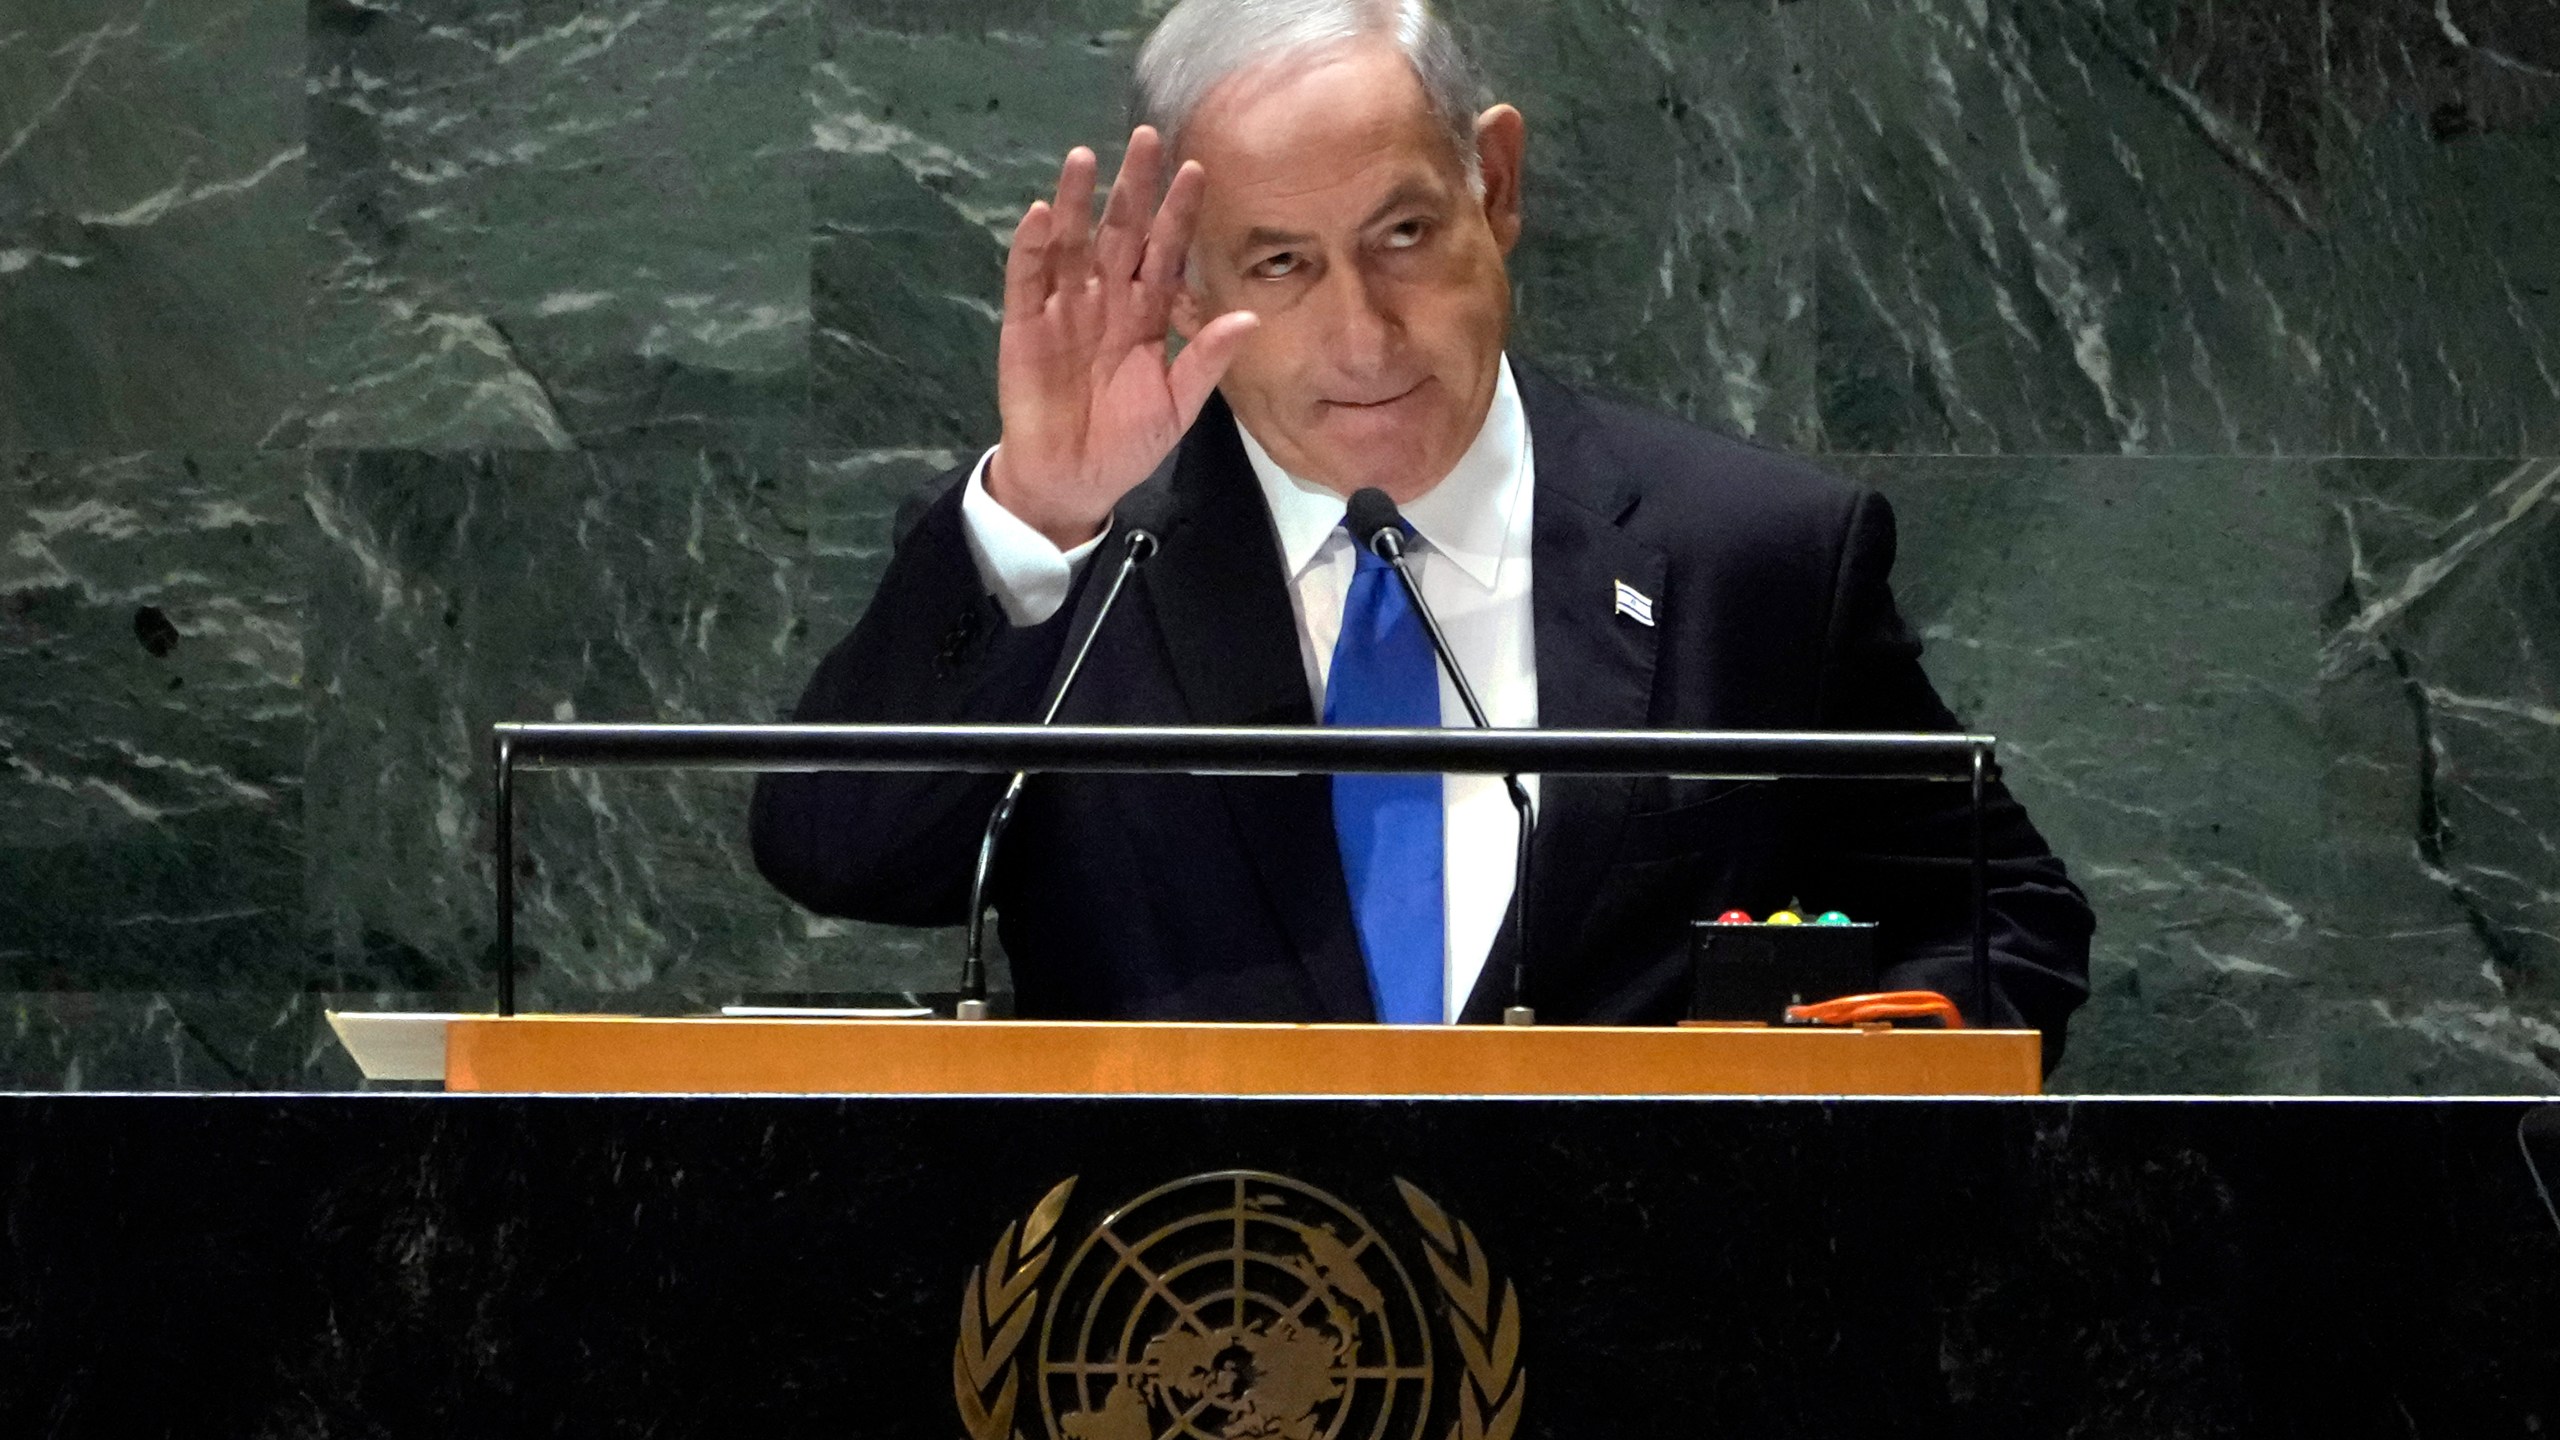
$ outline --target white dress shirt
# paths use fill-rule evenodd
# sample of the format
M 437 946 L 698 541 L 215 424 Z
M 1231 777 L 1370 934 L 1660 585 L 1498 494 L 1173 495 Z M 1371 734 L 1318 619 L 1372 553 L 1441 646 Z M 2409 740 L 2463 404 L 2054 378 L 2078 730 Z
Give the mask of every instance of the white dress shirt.
M 1492 726 L 1534 728 L 1538 719 L 1531 595 L 1534 458 L 1525 413 L 1506 357 L 1484 425 L 1449 475 L 1401 510 L 1418 538 L 1408 562 Z M 1517 819 L 1498 776 L 1448 776 L 1443 778 L 1445 917 L 1445 1018 L 1454 1022 L 1472 991 L 1508 909 L 1514 884 Z M 1322 715 L 1329 667 L 1357 557 L 1343 522 L 1345 497 L 1286 473 L 1240 423 L 1237 429 L 1268 508 L 1295 611 L 1299 647 L 1315 712 Z M 1015 625 L 1041 623 L 1063 604 L 1077 569 L 1101 538 L 1064 552 L 986 493 L 982 457 L 962 496 L 963 531 L 982 580 Z M 1441 676 L 1441 724 L 1463 728 L 1471 724 L 1453 681 Z M 1535 801 L 1537 778 L 1522 779 Z

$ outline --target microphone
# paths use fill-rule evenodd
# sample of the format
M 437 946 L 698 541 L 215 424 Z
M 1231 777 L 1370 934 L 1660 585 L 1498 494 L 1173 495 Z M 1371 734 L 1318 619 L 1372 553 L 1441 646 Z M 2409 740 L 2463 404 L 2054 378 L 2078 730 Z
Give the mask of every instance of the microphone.
M 984 949 L 987 887 L 1000 841 L 1012 818 L 1028 779 L 1028 771 L 1015 772 L 994 808 L 985 827 L 971 883 L 966 941 L 956 1018 L 971 1021 L 988 1019 Z M 1103 597 L 1052 692 L 1039 723 L 1044 726 L 1054 724 L 1092 649 L 1094 642 L 1132 574 L 1161 547 L 1150 526 L 1158 524 L 1162 504 L 1149 503 L 1157 497 L 1138 497 L 1135 503 L 1123 505 L 1123 518 L 1131 522 L 1124 534 L 1122 557 Z
M 1345 522 L 1356 541 L 1391 566 L 1421 621 L 1432 647 L 1475 727 L 1492 728 L 1417 582 L 1405 564 L 1404 535 L 1399 511 L 1392 499 L 1377 487 L 1366 487 L 1349 497 Z M 1519 822 L 1512 915 L 1517 947 L 1511 984 L 1511 1004 L 1504 1009 L 1505 1025 L 1525 1026 L 1536 1023 L 1529 991 L 1530 936 L 1528 898 L 1531 871 L 1533 818 L 1531 800 L 1515 772 L 1502 777 Z

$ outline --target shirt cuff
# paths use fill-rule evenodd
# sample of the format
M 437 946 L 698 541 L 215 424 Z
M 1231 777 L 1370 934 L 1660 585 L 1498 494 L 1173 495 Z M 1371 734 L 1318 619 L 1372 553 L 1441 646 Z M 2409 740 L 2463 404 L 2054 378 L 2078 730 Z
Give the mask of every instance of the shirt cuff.
M 982 583 L 1015 626 L 1037 625 L 1053 617 L 1064 603 L 1078 567 L 1101 544 L 1101 534 L 1071 550 L 1062 551 L 1046 537 L 994 500 L 985 487 L 986 470 L 996 450 L 992 446 L 981 458 L 967 480 L 961 504 L 965 541 Z

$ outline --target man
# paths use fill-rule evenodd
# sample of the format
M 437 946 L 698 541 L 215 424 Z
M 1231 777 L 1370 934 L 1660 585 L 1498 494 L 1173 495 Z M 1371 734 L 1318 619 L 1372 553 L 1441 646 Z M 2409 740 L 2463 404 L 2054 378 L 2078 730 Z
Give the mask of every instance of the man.
M 1159 509 L 1161 549 L 1103 628 L 1062 721 L 1107 724 L 1468 724 L 1400 591 L 1342 528 L 1346 496 L 1374 485 L 1401 505 L 1423 589 L 1496 726 L 1955 730 L 1888 595 L 1893 523 L 1882 499 L 1781 455 L 1571 392 L 1507 360 L 1508 255 L 1521 233 L 1522 115 L 1492 104 L 1425 0 L 1182 0 L 1138 60 L 1138 128 L 1095 228 L 1096 158 L 1079 147 L 1012 236 L 997 370 L 1001 441 L 921 507 L 859 626 L 822 664 L 795 713 L 803 721 L 1018 721 L 1034 718 L 1132 509 Z M 1496 779 L 1037 776 L 1009 836 L 993 892 L 1022 1014 L 1059 1017 L 1490 1021 L 1508 999 L 1514 813 Z M 1656 1022 L 1681 1014 L 1691 919 L 1805 901 L 1883 923 L 1887 960 L 1876 984 L 1970 997 L 1965 805 L 1954 787 L 1766 785 L 1550 777 L 1538 786 L 1532 1000 L 1544 1021 Z M 778 887 L 817 910 L 903 924 L 961 922 L 980 831 L 1001 782 L 985 776 L 768 775 L 753 809 L 757 860 Z M 2084 990 L 2090 912 L 2017 805 L 1995 791 L 1991 912 L 2001 1014 L 2045 1029 L 2050 1059 Z

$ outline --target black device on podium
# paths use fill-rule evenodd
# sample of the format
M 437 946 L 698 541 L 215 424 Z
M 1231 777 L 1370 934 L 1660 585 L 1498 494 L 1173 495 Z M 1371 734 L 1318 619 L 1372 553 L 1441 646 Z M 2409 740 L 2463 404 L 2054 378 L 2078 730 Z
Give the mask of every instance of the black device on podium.
M 1784 1023 L 1790 1006 L 1807 1005 L 1875 989 L 1877 926 L 1871 923 L 1787 924 L 1700 920 L 1693 922 L 1690 955 L 1693 972 L 1689 1014 L 1692 1019 Z

